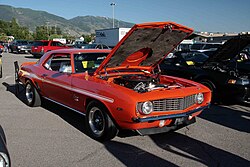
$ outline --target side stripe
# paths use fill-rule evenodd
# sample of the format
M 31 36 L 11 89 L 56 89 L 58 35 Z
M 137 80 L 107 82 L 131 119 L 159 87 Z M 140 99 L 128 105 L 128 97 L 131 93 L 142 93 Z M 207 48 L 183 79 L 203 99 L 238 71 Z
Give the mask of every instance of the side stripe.
M 85 95 L 90 97 L 95 98 L 99 100 L 101 100 L 111 103 L 115 102 L 114 101 L 114 99 L 104 96 L 97 94 L 86 90 L 78 89 L 80 88 L 71 87 L 67 85 L 61 84 L 54 82 L 51 81 L 47 79 L 44 79 L 34 74 L 26 72 L 27 71 L 21 71 L 23 72 L 23 76 L 27 75 L 33 78 L 35 78 L 44 82 L 48 83 L 52 85 L 58 86 L 64 89 L 66 89 L 70 91 Z

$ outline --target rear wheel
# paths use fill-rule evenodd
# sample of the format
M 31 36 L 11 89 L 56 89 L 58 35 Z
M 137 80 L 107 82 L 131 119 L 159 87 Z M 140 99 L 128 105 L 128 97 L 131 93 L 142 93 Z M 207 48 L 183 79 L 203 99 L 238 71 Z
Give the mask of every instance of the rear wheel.
M 37 91 L 37 90 L 31 82 L 31 81 L 28 80 L 26 83 L 25 88 L 25 94 L 26 100 L 26 104 L 31 107 L 36 107 L 41 105 L 41 98 L 38 92 Z
M 89 103 L 87 107 L 86 122 L 86 126 L 90 137 L 98 141 L 105 141 L 110 140 L 116 136 L 118 132 L 118 130 L 113 122 L 107 113 L 107 110 L 105 106 L 98 102 L 94 101 L 93 101 Z

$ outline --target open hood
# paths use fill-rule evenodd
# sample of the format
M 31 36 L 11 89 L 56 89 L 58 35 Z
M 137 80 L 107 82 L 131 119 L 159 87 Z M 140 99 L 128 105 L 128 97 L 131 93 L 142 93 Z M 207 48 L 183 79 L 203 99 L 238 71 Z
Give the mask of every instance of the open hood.
M 145 70 L 150 71 L 168 55 L 180 42 L 191 34 L 193 30 L 187 27 L 171 22 L 156 22 L 154 23 L 136 24 L 116 46 L 102 63 L 96 71 L 95 74 L 97 74 L 105 69 L 107 70 L 112 69 L 132 69 L 137 68 Z
M 250 34 L 246 34 L 244 35 L 239 35 L 235 37 L 230 39 L 226 42 L 219 48 L 218 49 L 214 54 L 210 55 L 208 60 L 206 61 L 209 62 L 219 62 L 234 58 L 237 54 L 239 54 L 249 43 L 250 45 Z

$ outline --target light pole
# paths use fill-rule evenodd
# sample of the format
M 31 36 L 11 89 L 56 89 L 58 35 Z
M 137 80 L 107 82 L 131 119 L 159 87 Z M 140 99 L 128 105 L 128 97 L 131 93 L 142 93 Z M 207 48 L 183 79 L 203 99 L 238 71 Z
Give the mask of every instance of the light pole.
M 113 9 L 113 29 L 114 27 L 114 8 L 116 4 L 113 2 L 109 5 L 111 5 Z

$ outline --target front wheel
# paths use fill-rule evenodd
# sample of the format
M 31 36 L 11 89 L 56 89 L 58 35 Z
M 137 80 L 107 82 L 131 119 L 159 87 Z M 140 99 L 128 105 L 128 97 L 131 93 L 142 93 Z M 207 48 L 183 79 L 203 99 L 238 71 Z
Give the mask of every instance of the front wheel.
M 215 102 L 216 98 L 217 100 L 216 88 L 215 84 L 211 81 L 206 79 L 202 80 L 199 82 L 204 85 L 210 89 L 212 94 L 212 103 Z
M 25 90 L 26 104 L 31 107 L 36 107 L 41 105 L 41 99 L 39 93 L 38 94 L 37 90 L 31 82 L 32 81 L 27 81 L 25 86 Z
M 93 101 L 89 103 L 87 107 L 87 113 L 85 118 L 86 120 L 86 126 L 89 134 L 91 138 L 95 139 L 95 140 L 103 142 L 104 141 L 110 140 L 116 136 L 118 132 L 118 130 L 113 122 L 107 113 L 107 110 L 105 106 L 98 102 L 94 101 Z

